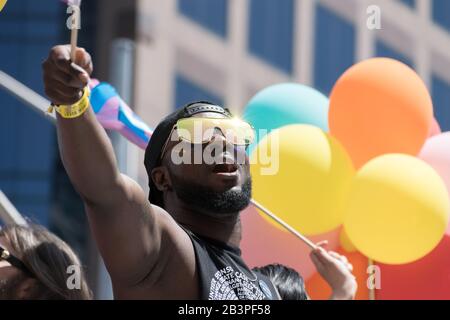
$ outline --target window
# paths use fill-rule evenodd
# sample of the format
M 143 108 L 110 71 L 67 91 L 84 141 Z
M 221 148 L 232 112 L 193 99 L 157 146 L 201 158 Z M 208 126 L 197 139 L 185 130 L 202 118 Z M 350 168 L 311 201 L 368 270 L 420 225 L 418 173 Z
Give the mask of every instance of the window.
M 293 38 L 294 16 L 294 4 L 293 0 L 251 0 L 250 5 L 250 19 L 248 48 L 251 53 L 285 72 L 291 74 L 293 70 Z
M 450 1 L 448 0 L 434 0 L 432 1 L 433 9 L 432 7 L 433 13 L 433 18 L 435 22 L 436 23 L 450 32 Z
M 0 187 L 21 213 L 44 225 L 48 225 L 52 199 L 52 179 L 54 162 L 57 155 L 54 126 L 8 93 L 0 89 L 0 99 L 3 114 L 0 118 L 0 144 L 1 148 L 0 167 Z M 59 21 L 64 21 L 64 5 L 50 2 L 44 3 L 28 0 L 9 1 L 1 13 L 0 26 L 0 69 L 12 76 L 39 93 L 43 94 L 41 63 L 47 56 L 49 48 L 60 41 L 60 31 L 66 26 Z
M 376 56 L 381 57 L 386 57 L 398 60 L 406 64 L 412 68 L 414 68 L 412 61 L 408 58 L 402 54 L 396 51 L 392 48 L 381 41 L 377 41 L 376 46 Z
M 178 9 L 180 13 L 218 35 L 225 38 L 227 34 L 227 22 L 228 0 L 178 0 Z
M 337 80 L 347 69 L 353 65 L 355 58 L 354 48 L 355 46 L 355 31 L 353 25 L 339 17 L 332 12 L 318 4 L 316 15 L 315 49 L 314 78 L 314 83 L 315 87 L 324 93 L 329 94 L 333 86 Z
M 175 108 L 179 108 L 189 103 L 196 101 L 205 100 L 219 105 L 223 105 L 223 100 L 219 97 L 198 85 L 192 82 L 192 81 L 181 75 L 177 75 L 175 82 L 175 91 L 176 89 L 175 98 Z
M 434 112 L 435 116 L 441 127 L 442 131 L 450 131 L 450 84 L 437 76 L 433 76 L 432 81 L 432 93 L 434 108 Z
M 401 0 L 399 1 L 406 5 L 413 9 L 414 9 L 416 5 L 416 1 L 414 0 Z
M 0 188 L 22 214 L 45 226 L 65 240 L 79 255 L 84 265 L 88 262 L 89 252 L 87 244 L 90 238 L 86 236 L 87 220 L 82 202 L 72 185 L 59 158 L 54 127 L 51 123 L 3 90 L 0 90 L 0 105 L 3 113 L 0 119 Z M 66 42 L 70 35 L 65 24 L 67 17 L 65 3 L 57 1 L 13 0 L 8 2 L 0 15 L 0 70 L 4 71 L 40 94 L 44 94 L 43 89 L 41 63 L 47 56 L 50 48 L 57 43 Z M 95 42 L 94 22 L 97 17 L 97 1 L 83 1 L 82 31 L 79 35 L 79 45 L 92 53 Z

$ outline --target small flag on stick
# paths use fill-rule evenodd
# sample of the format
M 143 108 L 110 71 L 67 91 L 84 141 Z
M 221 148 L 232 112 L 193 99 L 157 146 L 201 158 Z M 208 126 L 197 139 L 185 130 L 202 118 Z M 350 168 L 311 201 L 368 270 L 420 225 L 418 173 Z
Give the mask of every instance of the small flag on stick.
M 117 131 L 134 144 L 145 150 L 152 134 L 153 130 L 139 117 L 132 110 L 121 98 L 114 88 L 109 84 L 104 82 L 100 83 L 95 79 L 91 79 L 90 87 L 91 91 L 90 99 L 91 105 L 96 115 L 97 119 L 105 129 L 113 130 Z

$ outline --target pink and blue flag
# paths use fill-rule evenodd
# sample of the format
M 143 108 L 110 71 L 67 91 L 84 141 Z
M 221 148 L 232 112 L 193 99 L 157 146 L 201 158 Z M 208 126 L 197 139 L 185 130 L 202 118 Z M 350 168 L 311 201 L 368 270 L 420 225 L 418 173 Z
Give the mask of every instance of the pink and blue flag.
M 90 85 L 91 89 L 90 99 L 91 105 L 95 113 L 98 120 L 102 125 L 106 129 L 117 131 L 127 139 L 141 148 L 145 149 L 149 141 L 153 131 L 141 118 L 137 116 L 118 94 L 116 90 L 110 84 L 103 82 L 99 83 L 97 80 L 93 80 Z

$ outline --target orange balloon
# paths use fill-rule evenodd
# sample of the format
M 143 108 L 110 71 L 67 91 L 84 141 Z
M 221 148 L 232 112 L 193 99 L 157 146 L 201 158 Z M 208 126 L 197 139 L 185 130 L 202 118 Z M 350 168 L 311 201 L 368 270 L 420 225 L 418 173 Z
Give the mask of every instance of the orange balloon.
M 358 252 L 354 252 L 350 253 L 346 252 L 341 247 L 336 251 L 340 254 L 345 255 L 353 266 L 353 273 L 357 280 L 358 288 L 355 299 L 358 300 L 369 300 L 369 291 L 367 287 L 367 280 L 369 276 L 367 272 L 368 262 L 368 258 L 364 256 Z M 316 272 L 310 279 L 305 282 L 306 290 L 309 296 L 313 300 L 326 300 L 331 296 L 332 291 L 330 287 L 322 277 Z
M 350 68 L 342 75 L 333 88 L 330 98 L 329 121 L 330 133 L 342 143 L 349 153 L 356 167 L 359 168 L 372 158 L 388 153 L 404 153 L 416 156 L 421 149 L 430 132 L 433 119 L 433 111 L 432 100 L 426 86 L 419 76 L 408 66 L 398 61 L 387 58 L 374 58 L 359 63 Z

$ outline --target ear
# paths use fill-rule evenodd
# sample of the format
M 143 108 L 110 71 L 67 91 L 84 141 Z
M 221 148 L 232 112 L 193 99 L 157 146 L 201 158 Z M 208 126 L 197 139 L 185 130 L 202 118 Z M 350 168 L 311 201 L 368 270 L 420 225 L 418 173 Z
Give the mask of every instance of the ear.
M 162 192 L 167 191 L 172 189 L 172 183 L 168 170 L 165 166 L 161 166 L 153 169 L 151 173 L 151 177 L 155 185 L 158 189 L 158 190 Z

